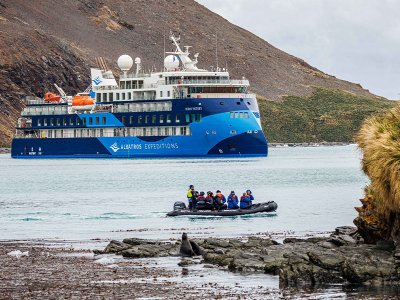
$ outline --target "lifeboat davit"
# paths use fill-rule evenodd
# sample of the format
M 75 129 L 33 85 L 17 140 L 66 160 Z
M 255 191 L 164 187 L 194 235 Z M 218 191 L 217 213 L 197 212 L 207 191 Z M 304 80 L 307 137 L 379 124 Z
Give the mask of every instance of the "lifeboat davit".
M 80 95 L 78 94 L 73 97 L 72 103 L 72 107 L 77 110 L 88 110 L 92 109 L 95 103 L 95 100 L 88 95 Z
M 45 102 L 52 103 L 56 103 L 60 102 L 61 96 L 50 92 L 47 92 L 44 97 Z

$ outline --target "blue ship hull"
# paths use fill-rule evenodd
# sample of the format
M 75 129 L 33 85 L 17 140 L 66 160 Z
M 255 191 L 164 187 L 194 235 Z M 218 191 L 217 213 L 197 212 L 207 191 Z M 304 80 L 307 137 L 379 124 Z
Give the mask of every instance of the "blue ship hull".
M 260 124 L 257 104 L 255 99 L 246 99 L 245 103 L 242 99 L 200 99 L 204 102 L 201 108 L 202 118 L 201 122 L 189 122 L 181 121 L 178 125 L 190 126 L 191 135 L 157 136 L 125 136 L 103 137 L 55 138 L 14 138 L 12 142 L 12 150 L 11 154 L 13 158 L 131 158 L 154 157 L 195 157 L 218 156 L 268 156 L 267 142 L 261 128 Z M 122 128 L 127 127 L 120 122 L 123 116 L 127 117 L 131 115 L 146 114 L 142 113 L 94 113 L 89 116 L 102 118 L 107 117 L 107 125 L 102 127 Z M 198 107 L 199 99 L 174 99 L 171 113 L 187 113 L 189 108 Z M 86 122 L 84 126 L 63 126 L 47 128 L 31 126 L 33 130 L 38 129 L 96 128 L 101 126 L 90 125 Z M 250 117 L 246 119 L 242 118 L 232 118 L 232 112 L 247 112 Z M 87 114 L 78 114 L 77 117 L 81 118 L 88 117 Z M 32 116 L 34 125 L 38 116 Z M 153 115 L 161 112 L 148 112 Z M 61 118 L 69 115 L 60 115 Z

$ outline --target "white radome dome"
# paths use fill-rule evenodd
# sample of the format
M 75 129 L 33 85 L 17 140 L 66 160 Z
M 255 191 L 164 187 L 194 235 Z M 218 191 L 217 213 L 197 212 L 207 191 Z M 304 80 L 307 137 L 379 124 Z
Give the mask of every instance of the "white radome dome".
M 122 71 L 126 71 L 130 70 L 133 65 L 133 58 L 128 55 L 121 55 L 118 59 L 117 64 L 118 62 L 118 66 Z
M 178 68 L 180 63 L 178 57 L 175 55 L 168 55 L 164 60 L 164 65 L 167 70 L 170 71 L 174 70 Z

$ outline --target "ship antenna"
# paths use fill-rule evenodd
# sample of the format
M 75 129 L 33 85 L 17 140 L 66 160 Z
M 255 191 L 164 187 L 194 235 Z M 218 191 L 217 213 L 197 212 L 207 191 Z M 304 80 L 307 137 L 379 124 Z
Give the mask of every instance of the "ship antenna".
M 216 58 L 216 62 L 217 72 L 218 70 L 218 44 L 217 31 L 215 35 L 216 37 L 216 42 L 215 40 L 216 44 L 216 49 L 215 47 L 216 54 L 215 52 Z
M 164 39 L 163 44 L 164 42 L 163 49 L 163 61 L 161 70 L 164 70 L 165 72 L 165 67 L 164 63 L 166 50 L 166 44 L 165 37 L 166 39 L 165 29 L 164 31 Z

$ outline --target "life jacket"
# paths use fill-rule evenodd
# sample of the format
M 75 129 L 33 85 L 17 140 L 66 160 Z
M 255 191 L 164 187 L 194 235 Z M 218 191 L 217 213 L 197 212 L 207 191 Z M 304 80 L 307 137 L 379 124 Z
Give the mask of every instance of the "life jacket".
M 189 189 L 187 193 L 187 197 L 189 202 L 191 202 L 193 197 L 193 193 L 191 189 Z

